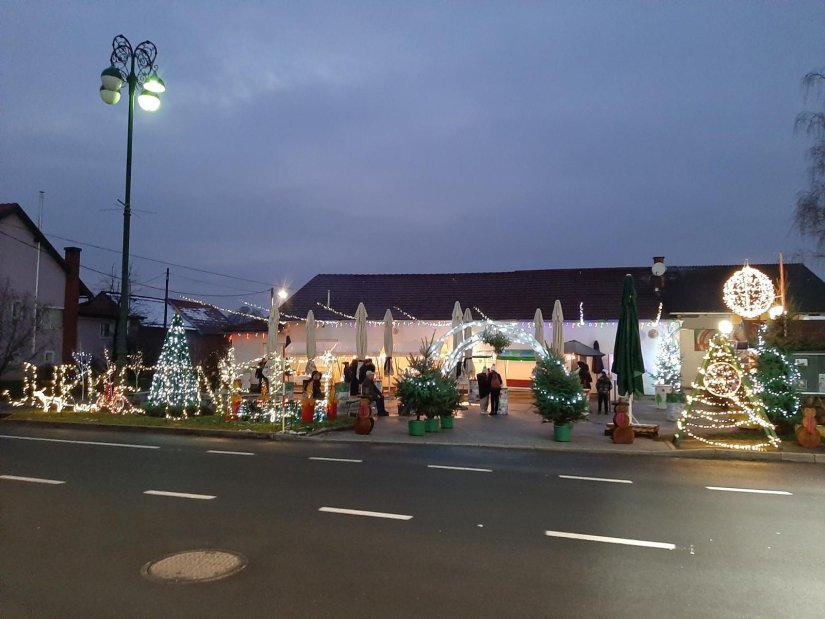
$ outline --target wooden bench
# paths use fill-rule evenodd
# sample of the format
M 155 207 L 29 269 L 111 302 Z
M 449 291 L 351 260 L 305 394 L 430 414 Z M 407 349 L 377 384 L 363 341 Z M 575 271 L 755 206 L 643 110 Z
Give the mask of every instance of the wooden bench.
M 653 439 L 657 439 L 659 434 L 659 426 L 655 424 L 633 424 L 632 427 L 635 436 L 647 437 Z M 606 426 L 604 433 L 605 436 L 612 436 L 612 433 L 615 428 L 615 424 L 609 422 Z
M 338 414 L 342 416 L 350 416 L 354 417 L 358 415 L 361 399 L 360 397 L 352 397 L 339 400 L 339 409 Z

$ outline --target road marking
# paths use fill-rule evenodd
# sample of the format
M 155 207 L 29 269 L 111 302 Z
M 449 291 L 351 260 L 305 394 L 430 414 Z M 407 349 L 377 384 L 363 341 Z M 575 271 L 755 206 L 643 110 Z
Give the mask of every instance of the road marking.
M 452 466 L 434 465 L 428 465 L 427 464 L 428 468 L 438 469 L 455 470 L 477 472 L 492 472 L 492 469 L 481 468 L 461 467 Z
M 199 494 L 183 493 L 165 491 L 151 490 L 147 490 L 143 494 L 151 495 L 193 499 L 204 500 L 211 500 L 216 498 L 216 496 Z
M 207 453 L 233 455 L 253 456 L 256 454 L 252 452 L 229 451 L 217 450 L 207 450 Z
M 559 475 L 558 478 L 577 480 L 595 481 L 615 483 L 633 484 L 633 481 L 629 480 L 621 479 L 604 478 L 594 477 L 579 476 L 563 475 Z
M 64 481 L 40 478 L 28 477 L 9 475 L 0 475 L 0 479 L 3 479 L 15 481 L 19 481 L 35 483 L 58 485 L 67 483 Z
M 364 461 L 360 459 L 329 458 L 325 457 L 309 457 L 309 460 L 321 461 L 338 462 L 357 463 L 361 463 Z
M 318 509 L 321 512 L 334 513 L 350 515 L 354 515 L 399 520 L 410 520 L 414 516 L 408 515 L 387 513 L 349 509 L 328 507 L 322 507 Z
M 792 492 L 773 490 L 750 489 L 744 488 L 718 487 L 711 486 L 706 486 L 707 489 L 712 490 L 734 492 L 762 494 L 784 495 L 791 496 Z
M 105 446 L 119 447 L 143 449 L 159 449 L 159 446 L 149 445 L 114 443 L 76 440 L 56 439 L 8 435 L 0 435 L 0 438 L 37 441 L 52 442 L 76 444 L 88 445 Z
M 546 536 L 608 543 L 646 547 L 673 550 L 677 547 L 673 544 L 669 543 L 621 538 L 591 535 L 548 530 L 544 532 Z

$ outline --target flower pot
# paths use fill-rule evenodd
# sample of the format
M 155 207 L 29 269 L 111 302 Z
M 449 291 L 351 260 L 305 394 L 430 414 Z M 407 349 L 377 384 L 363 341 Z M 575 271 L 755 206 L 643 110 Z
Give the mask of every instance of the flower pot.
M 333 400 L 334 401 L 328 402 L 327 413 L 327 420 L 335 420 L 337 417 L 337 401 Z
M 554 423 L 554 440 L 558 442 L 570 442 L 571 440 L 572 424 L 568 423 L 564 424 Z
M 408 420 L 408 425 L 409 435 L 414 436 L 424 436 L 425 432 L 425 422 L 421 420 L 413 420 Z
M 301 401 L 301 421 L 304 423 L 313 423 L 315 401 L 311 399 L 305 399 Z
M 453 429 L 454 425 L 454 417 L 451 415 L 447 416 L 442 416 L 440 419 L 440 425 L 441 429 Z
M 425 424 L 425 431 L 433 433 L 439 432 L 439 419 L 436 417 L 426 419 Z

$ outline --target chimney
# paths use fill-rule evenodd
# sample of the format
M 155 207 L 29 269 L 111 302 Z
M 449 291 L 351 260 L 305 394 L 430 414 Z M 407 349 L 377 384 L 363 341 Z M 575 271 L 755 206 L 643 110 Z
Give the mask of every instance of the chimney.
M 81 249 L 76 247 L 64 247 L 65 262 L 68 268 L 65 281 L 63 317 L 63 327 L 62 364 L 72 364 L 72 354 L 76 348 L 78 336 L 78 312 L 80 285 L 79 274 Z

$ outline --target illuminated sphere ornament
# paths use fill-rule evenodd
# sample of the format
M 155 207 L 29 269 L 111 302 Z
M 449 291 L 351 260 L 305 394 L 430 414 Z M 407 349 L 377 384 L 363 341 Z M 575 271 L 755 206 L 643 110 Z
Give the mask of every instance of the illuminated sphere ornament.
M 734 366 L 726 362 L 717 362 L 709 365 L 705 372 L 704 385 L 707 390 L 712 394 L 719 397 L 727 397 L 736 393 L 741 385 L 741 378 L 739 373 Z
M 775 291 L 771 280 L 762 272 L 747 265 L 730 277 L 723 286 L 724 303 L 736 314 L 744 318 L 755 318 L 769 310 L 775 300 Z

